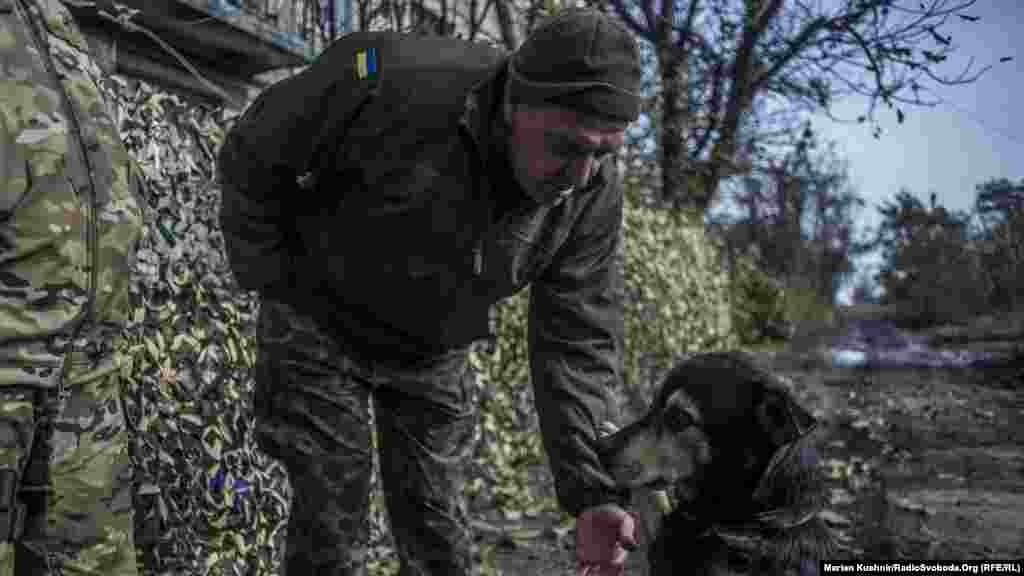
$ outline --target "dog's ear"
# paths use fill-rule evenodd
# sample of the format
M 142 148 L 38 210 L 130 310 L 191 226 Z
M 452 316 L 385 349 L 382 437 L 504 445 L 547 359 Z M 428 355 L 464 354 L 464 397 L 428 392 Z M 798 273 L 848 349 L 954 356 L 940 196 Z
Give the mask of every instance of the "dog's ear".
M 766 387 L 759 403 L 756 408 L 756 415 L 760 429 L 771 441 L 774 447 L 778 448 L 790 443 L 810 432 L 816 425 L 816 421 L 812 415 L 795 401 L 785 388 L 781 386 Z

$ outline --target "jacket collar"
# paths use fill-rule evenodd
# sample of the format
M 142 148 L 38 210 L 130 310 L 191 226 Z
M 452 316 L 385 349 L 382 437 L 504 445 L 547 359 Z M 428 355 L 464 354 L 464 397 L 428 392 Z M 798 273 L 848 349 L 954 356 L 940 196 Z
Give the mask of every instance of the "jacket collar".
M 494 142 L 492 138 L 503 138 L 504 136 L 500 129 L 501 109 L 504 83 L 507 75 L 508 56 L 483 79 L 472 87 L 466 96 L 463 113 L 459 123 L 466 128 L 473 139 L 484 167 L 490 164 L 492 154 L 499 150 L 504 150 L 504 142 Z
M 508 69 L 507 57 L 482 80 L 472 87 L 466 97 L 464 110 L 459 122 L 472 139 L 479 164 L 477 168 L 482 174 L 478 181 L 483 186 L 481 192 L 486 200 L 488 212 L 487 219 L 491 221 L 524 202 L 528 202 L 528 196 L 514 183 L 506 155 L 508 143 L 502 108 L 504 101 L 505 85 Z

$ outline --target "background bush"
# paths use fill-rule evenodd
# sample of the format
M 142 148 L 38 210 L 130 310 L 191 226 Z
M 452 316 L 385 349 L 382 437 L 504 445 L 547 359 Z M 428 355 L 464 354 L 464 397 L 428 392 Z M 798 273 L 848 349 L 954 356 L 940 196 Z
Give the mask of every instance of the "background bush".
M 740 344 L 746 346 L 759 344 L 790 323 L 793 315 L 787 306 L 787 297 L 790 293 L 781 282 L 771 277 L 757 267 L 753 256 L 749 254 L 740 254 L 733 259 L 733 274 L 731 286 L 732 305 L 731 314 L 733 325 Z

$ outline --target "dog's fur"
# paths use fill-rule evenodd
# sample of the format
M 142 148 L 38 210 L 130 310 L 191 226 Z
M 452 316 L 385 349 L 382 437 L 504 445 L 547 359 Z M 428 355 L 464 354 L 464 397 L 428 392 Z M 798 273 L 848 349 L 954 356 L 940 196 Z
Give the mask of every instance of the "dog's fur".
M 602 454 L 606 466 L 620 487 L 633 493 L 634 509 L 641 517 L 641 541 L 646 546 L 650 574 L 817 574 L 818 559 L 830 557 L 835 551 L 832 533 L 817 515 L 824 502 L 825 489 L 815 446 L 818 439 L 814 418 L 794 401 L 784 384 L 775 376 L 756 367 L 749 355 L 734 352 L 697 355 L 673 369 L 663 382 L 647 415 L 603 440 Z M 675 508 L 664 517 L 649 501 L 650 491 L 664 487 L 674 496 Z

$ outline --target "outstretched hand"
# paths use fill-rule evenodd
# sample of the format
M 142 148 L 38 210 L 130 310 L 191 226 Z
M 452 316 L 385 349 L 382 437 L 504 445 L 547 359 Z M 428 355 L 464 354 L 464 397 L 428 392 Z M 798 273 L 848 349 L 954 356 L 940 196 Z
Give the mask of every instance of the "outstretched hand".
M 584 510 L 577 519 L 575 535 L 576 547 L 576 576 L 622 576 L 624 572 L 624 564 L 629 551 L 633 550 L 637 545 L 637 523 L 634 516 L 617 505 L 608 504 Z

